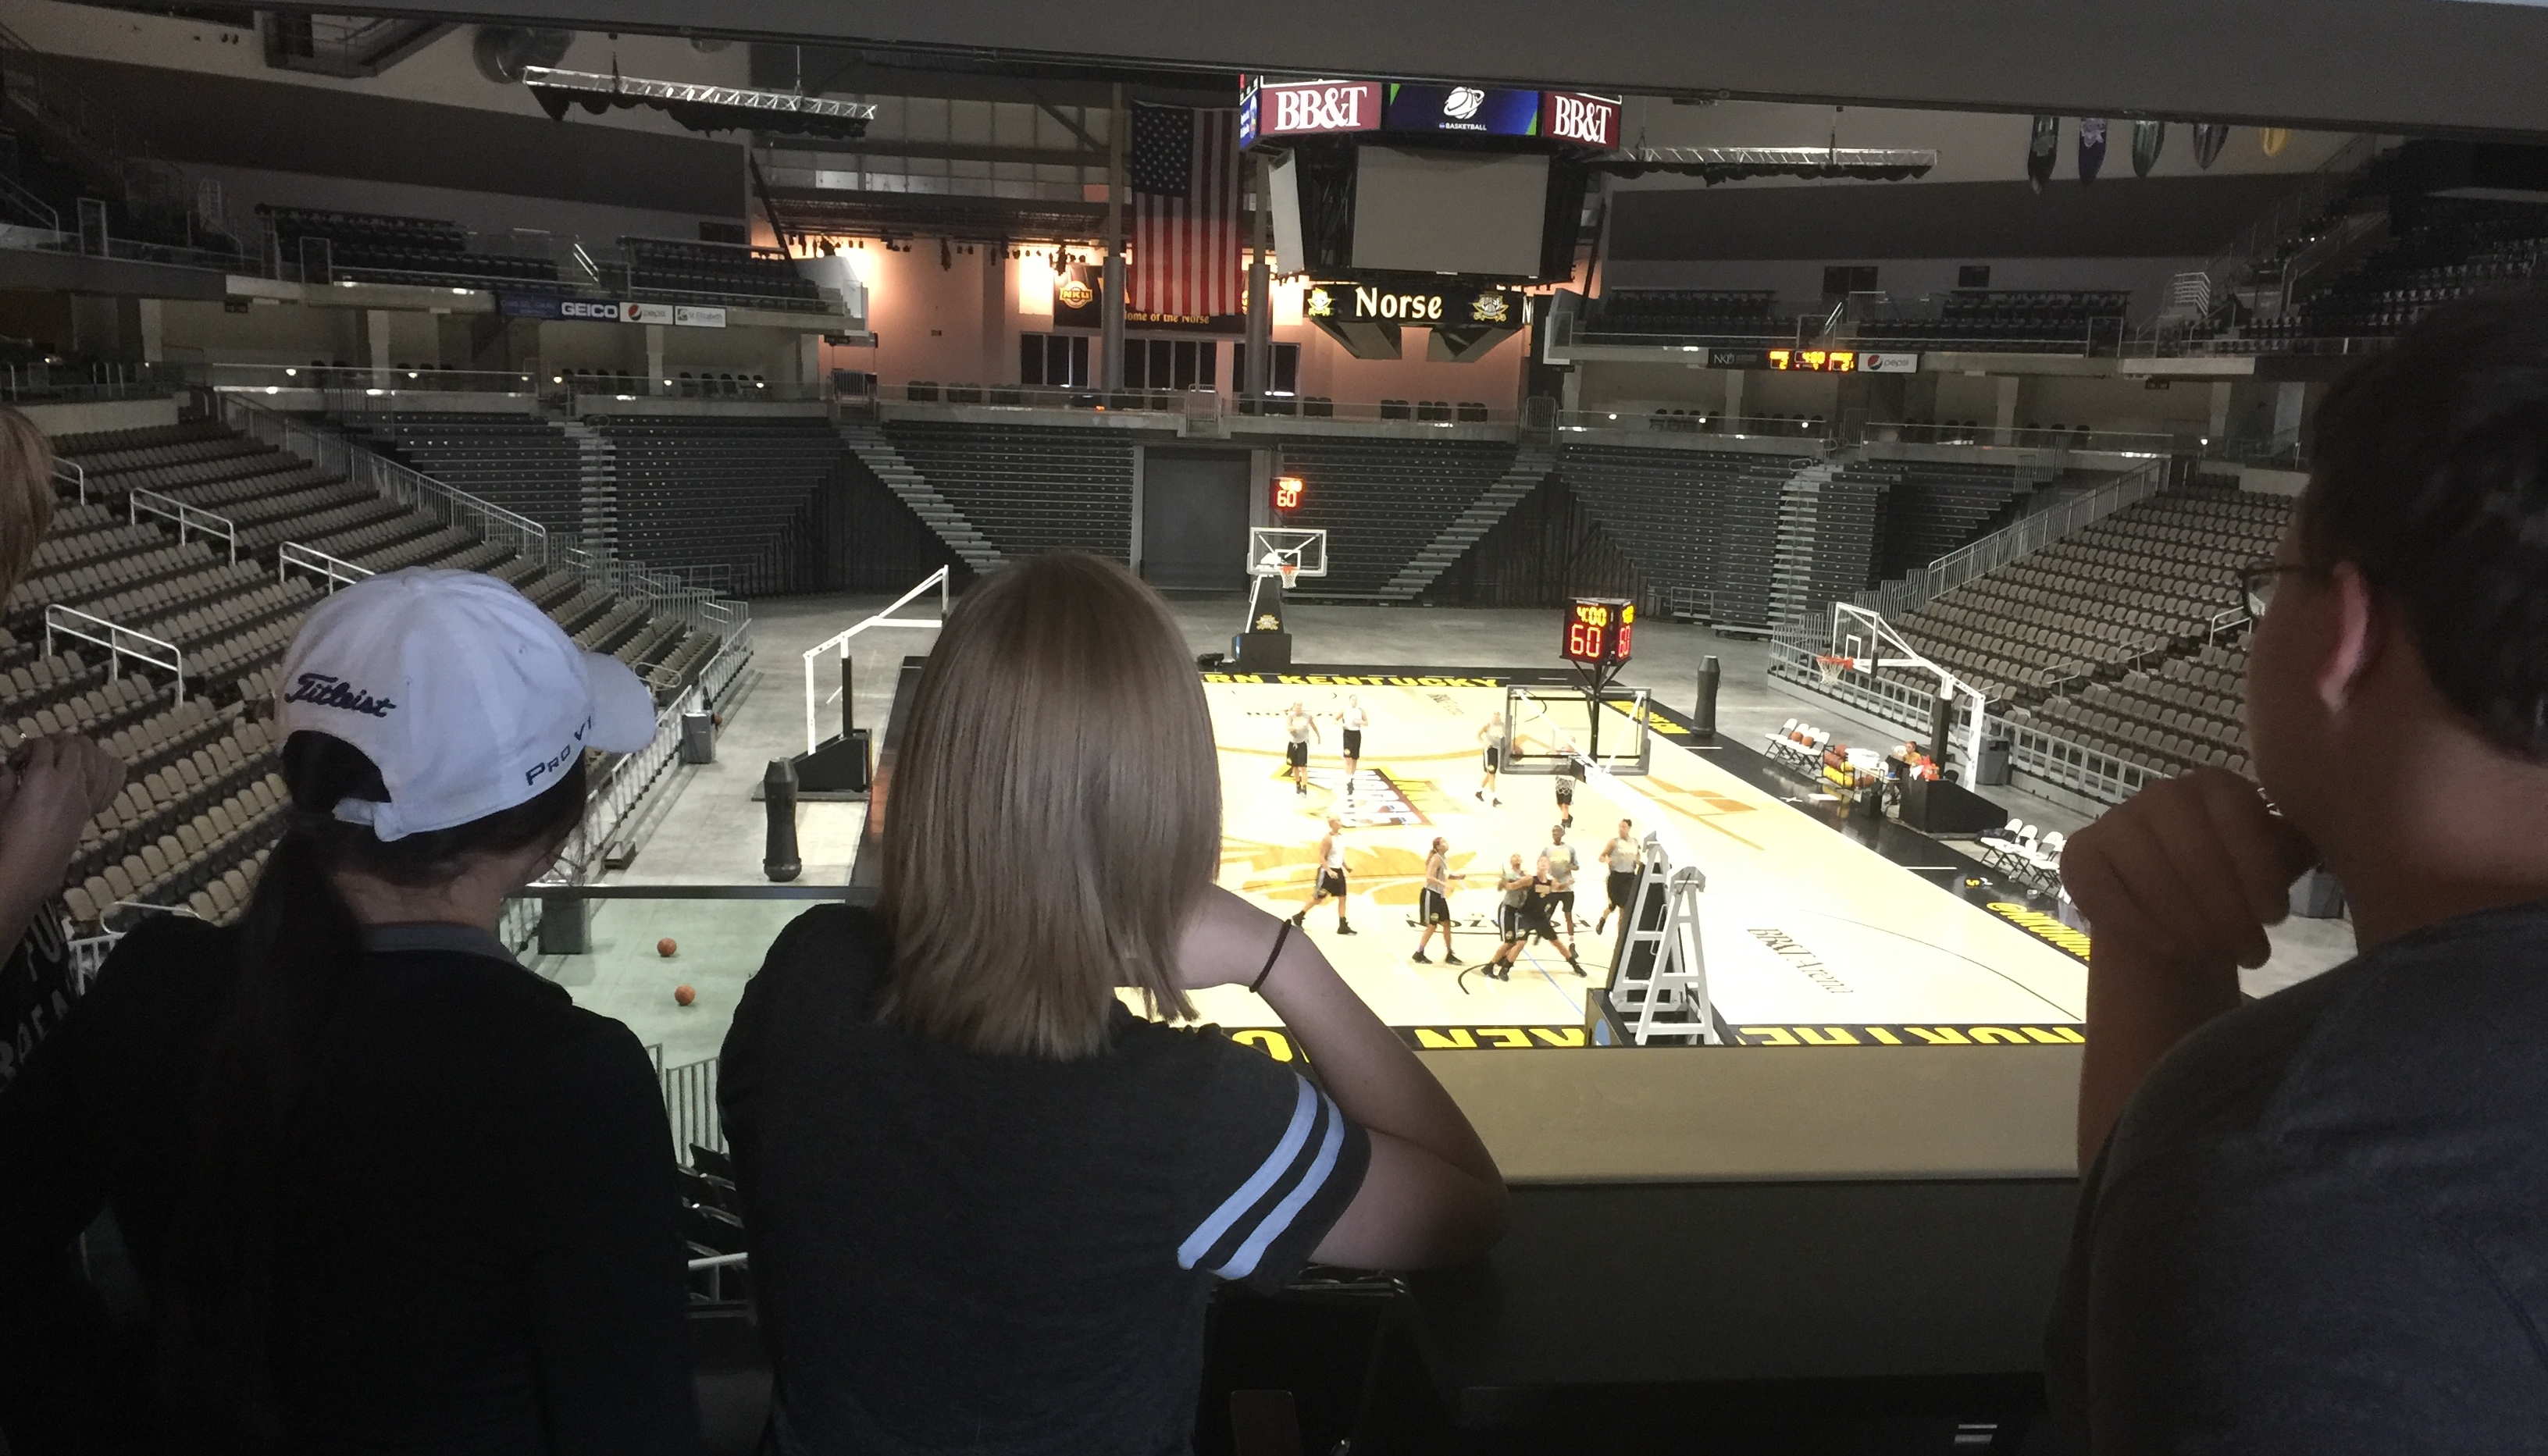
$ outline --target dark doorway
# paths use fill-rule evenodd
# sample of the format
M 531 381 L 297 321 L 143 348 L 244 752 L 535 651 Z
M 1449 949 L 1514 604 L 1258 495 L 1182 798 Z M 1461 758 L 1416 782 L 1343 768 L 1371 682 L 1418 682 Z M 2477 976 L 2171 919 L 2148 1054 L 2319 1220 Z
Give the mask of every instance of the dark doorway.
M 1244 586 L 1249 495 L 1249 458 L 1246 452 L 1149 449 L 1143 464 L 1141 576 L 1160 589 L 1238 591 Z

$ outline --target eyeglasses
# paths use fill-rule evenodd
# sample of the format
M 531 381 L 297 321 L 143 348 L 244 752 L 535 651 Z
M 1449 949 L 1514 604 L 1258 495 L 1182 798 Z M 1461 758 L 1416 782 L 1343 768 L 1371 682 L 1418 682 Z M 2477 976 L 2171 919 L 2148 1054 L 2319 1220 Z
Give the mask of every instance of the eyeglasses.
M 2304 575 L 2315 574 L 2318 569 L 2303 565 L 2282 563 L 2260 559 L 2240 568 L 2233 574 L 2241 592 L 2243 602 L 2251 620 L 2261 620 L 2267 612 L 2280 578 L 2285 575 L 2298 574 Z

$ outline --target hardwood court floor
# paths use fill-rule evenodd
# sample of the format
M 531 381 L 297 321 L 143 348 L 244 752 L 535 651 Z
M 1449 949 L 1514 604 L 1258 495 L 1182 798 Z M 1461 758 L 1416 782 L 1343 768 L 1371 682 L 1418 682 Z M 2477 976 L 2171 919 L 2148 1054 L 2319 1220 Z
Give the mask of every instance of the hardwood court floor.
M 1692 746 L 1676 725 L 1655 734 L 1651 774 L 1582 783 L 1575 798 L 1582 963 L 1591 976 L 1578 979 L 1551 947 L 1533 946 L 1508 982 L 1489 981 L 1474 970 L 1494 950 L 1495 872 L 1511 852 L 1533 864 L 1556 817 L 1553 776 L 1505 774 L 1499 807 L 1479 801 L 1478 726 L 1503 708 L 1504 688 L 1474 679 L 1371 676 L 1350 683 L 1205 680 L 1221 753 L 1226 824 L 1221 883 L 1285 916 L 1307 900 L 1325 814 L 1344 812 L 1352 938 L 1337 935 L 1332 903 L 1313 913 L 1307 928 L 1349 984 L 1394 1028 L 1502 1029 L 1550 1043 L 1585 1024 L 1585 991 L 1605 983 L 1614 937 L 1590 935 L 1604 894 L 1598 852 L 1622 816 L 1664 831 L 1708 876 L 1700 912 L 1711 995 L 1733 1041 L 1820 1042 L 1849 1027 L 1849 1041 L 1904 1044 L 1965 1039 L 1947 1028 L 2028 1028 L 2036 1040 L 2072 1040 L 2084 1009 L 2085 963 L 1988 906 L 1995 897 L 1944 864 L 1927 871 L 1889 860 L 1798 806 L 1709 762 L 1725 750 Z M 1451 896 L 1462 967 L 1411 960 L 1423 858 L 1434 835 L 1448 838 L 1451 867 L 1472 877 Z M 1284 772 L 1282 713 L 1296 697 L 1320 716 L 1309 795 L 1297 796 Z M 1196 997 L 1202 1017 L 1235 1029 L 1279 1025 L 1266 1003 L 1237 987 L 1216 987 Z M 1362 774 L 1346 797 L 1335 717 L 1353 692 L 1370 716 Z M 1613 709 L 1605 739 L 1626 721 Z

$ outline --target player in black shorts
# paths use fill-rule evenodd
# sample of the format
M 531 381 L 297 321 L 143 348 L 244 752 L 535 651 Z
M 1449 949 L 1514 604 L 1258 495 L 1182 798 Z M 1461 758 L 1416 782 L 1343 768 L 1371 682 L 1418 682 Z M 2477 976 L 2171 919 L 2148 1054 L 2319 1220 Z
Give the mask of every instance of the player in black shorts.
M 1500 805 L 1501 801 L 1496 795 L 1503 749 L 1502 721 L 1500 715 L 1490 714 L 1481 724 L 1477 737 L 1481 749 L 1483 770 L 1481 784 L 1474 797 L 1483 802 Z
M 1485 973 L 1491 978 L 1508 980 L 1513 962 L 1520 956 L 1528 936 L 1539 921 L 1531 906 L 1534 878 L 1532 870 L 1524 866 L 1521 854 L 1515 853 L 1510 856 L 1500 880 L 1500 901 L 1497 913 L 1501 945 L 1486 966 Z
M 1450 880 L 1455 877 L 1447 868 L 1447 839 L 1437 836 L 1433 840 L 1424 863 L 1424 882 L 1419 894 L 1418 923 L 1421 928 L 1419 943 L 1410 958 L 1417 963 L 1430 963 L 1425 952 L 1438 928 L 1444 947 L 1443 963 L 1453 965 L 1463 963 L 1452 951 L 1452 916 L 1447 900 Z
M 1341 747 L 1347 792 L 1351 792 L 1357 773 L 1362 747 L 1364 729 L 1368 726 L 1368 712 L 1360 706 L 1357 694 L 1348 694 L 1346 706 L 1339 715 Z
M 1603 848 L 1600 857 L 1608 867 L 1605 886 L 1607 903 L 1596 921 L 1595 934 L 1600 934 L 1611 912 L 1618 912 L 1625 919 L 1630 912 L 1642 863 L 1642 843 L 1634 837 L 1631 819 L 1621 819 L 1617 833 Z
M 1296 786 L 1296 796 L 1306 796 L 1308 792 L 1308 769 L 1311 739 L 1319 735 L 1316 718 L 1296 699 L 1285 712 L 1286 758 L 1289 773 Z
M 1567 767 L 1556 776 L 1554 788 L 1556 804 L 1560 823 L 1571 830 L 1573 818 L 1573 806 L 1578 769 L 1574 762 L 1570 761 Z
M 1333 898 L 1337 905 L 1337 934 L 1356 935 L 1347 918 L 1347 882 L 1344 848 L 1341 842 L 1342 819 L 1332 812 L 1326 819 L 1327 831 L 1318 845 L 1315 884 L 1309 900 L 1291 920 L 1296 927 L 1304 925 L 1307 915 L 1326 899 Z

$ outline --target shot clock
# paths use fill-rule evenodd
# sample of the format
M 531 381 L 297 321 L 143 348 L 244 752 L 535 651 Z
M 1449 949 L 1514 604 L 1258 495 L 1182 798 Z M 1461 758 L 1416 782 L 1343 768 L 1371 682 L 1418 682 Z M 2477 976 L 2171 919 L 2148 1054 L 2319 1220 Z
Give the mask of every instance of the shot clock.
M 1289 512 L 1300 507 L 1303 501 L 1305 483 L 1300 476 L 1275 476 L 1271 483 L 1271 509 L 1280 512 Z
M 1635 606 L 1625 598 L 1575 598 L 1565 619 L 1565 638 L 1561 654 L 1567 661 L 1591 668 L 1614 667 L 1630 660 Z

